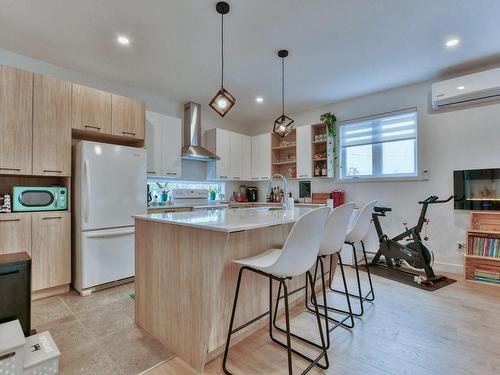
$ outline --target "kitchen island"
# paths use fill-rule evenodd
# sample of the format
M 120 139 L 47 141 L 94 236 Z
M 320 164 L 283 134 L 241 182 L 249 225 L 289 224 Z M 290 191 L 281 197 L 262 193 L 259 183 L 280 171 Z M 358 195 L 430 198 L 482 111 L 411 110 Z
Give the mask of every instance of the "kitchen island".
M 249 257 L 271 248 L 281 248 L 294 224 L 300 216 L 312 209 L 311 207 L 297 207 L 293 210 L 284 210 L 278 207 L 255 207 L 257 208 L 208 210 L 141 215 L 135 217 L 135 253 L 136 323 L 169 348 L 175 351 L 181 359 L 197 371 L 202 372 L 206 363 L 222 352 L 226 338 L 239 268 L 232 260 Z M 267 311 L 269 306 L 269 280 L 254 273 L 246 273 L 243 278 L 235 321 L 237 326 Z M 298 289 L 305 284 L 305 277 L 297 277 L 290 280 L 290 290 Z M 254 324 L 238 332 L 239 338 L 245 337 L 263 325 Z M 303 302 L 303 292 L 291 296 L 289 300 Z M 234 343 L 239 342 L 236 334 Z

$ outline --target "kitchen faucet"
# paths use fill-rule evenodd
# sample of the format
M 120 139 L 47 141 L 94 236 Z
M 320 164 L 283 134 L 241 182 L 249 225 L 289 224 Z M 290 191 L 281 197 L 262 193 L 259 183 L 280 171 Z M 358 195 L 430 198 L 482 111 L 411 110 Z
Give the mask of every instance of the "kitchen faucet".
M 283 190 L 284 194 L 283 199 L 283 209 L 285 209 L 285 210 L 289 208 L 288 189 L 287 182 L 286 178 L 283 175 L 279 174 L 275 174 L 270 177 L 269 182 L 269 186 L 268 190 L 271 191 L 272 187 L 272 183 L 275 178 L 280 178 L 283 182 Z

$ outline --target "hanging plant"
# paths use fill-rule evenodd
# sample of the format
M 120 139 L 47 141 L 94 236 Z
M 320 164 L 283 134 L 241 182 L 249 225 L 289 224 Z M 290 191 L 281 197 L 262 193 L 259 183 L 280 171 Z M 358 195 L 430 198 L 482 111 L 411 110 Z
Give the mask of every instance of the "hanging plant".
M 326 124 L 328 131 L 328 135 L 333 138 L 335 138 L 336 134 L 336 125 L 337 119 L 335 115 L 330 112 L 329 112 L 322 114 L 320 117 L 320 121 Z

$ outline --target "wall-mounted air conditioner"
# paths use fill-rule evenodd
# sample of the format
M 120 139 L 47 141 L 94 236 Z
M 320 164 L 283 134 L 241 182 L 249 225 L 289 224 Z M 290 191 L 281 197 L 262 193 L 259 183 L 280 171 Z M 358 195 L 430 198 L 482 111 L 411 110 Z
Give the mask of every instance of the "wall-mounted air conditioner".
M 434 110 L 443 109 L 451 107 L 455 107 L 485 101 L 500 99 L 500 68 L 494 69 L 437 82 L 431 85 L 432 107 Z

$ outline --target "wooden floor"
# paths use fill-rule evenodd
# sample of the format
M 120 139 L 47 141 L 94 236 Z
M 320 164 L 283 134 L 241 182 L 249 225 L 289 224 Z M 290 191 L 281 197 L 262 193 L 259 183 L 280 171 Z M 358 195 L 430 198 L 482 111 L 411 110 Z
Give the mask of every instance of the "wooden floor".
M 355 328 L 351 330 L 340 328 L 331 333 L 332 345 L 329 351 L 330 368 L 324 371 L 314 368 L 310 374 L 398 374 L 454 374 L 500 374 L 500 287 L 483 285 L 461 281 L 434 292 L 424 291 L 374 276 L 376 299 L 375 304 L 369 304 L 365 316 L 361 319 L 357 319 Z M 231 348 L 228 367 L 235 374 L 287 374 L 286 352 L 271 342 L 265 328 Z M 177 357 L 147 372 L 147 375 L 197 374 Z M 315 336 L 313 315 L 299 312 L 292 321 L 292 332 Z M 207 365 L 204 374 L 223 374 L 220 356 Z M 294 356 L 294 373 L 300 373 L 306 366 L 305 362 Z M 336 295 L 329 301 L 342 305 L 341 296 Z M 349 285 L 353 285 L 354 273 L 349 269 Z M 300 344 L 294 343 L 294 347 L 303 348 Z

